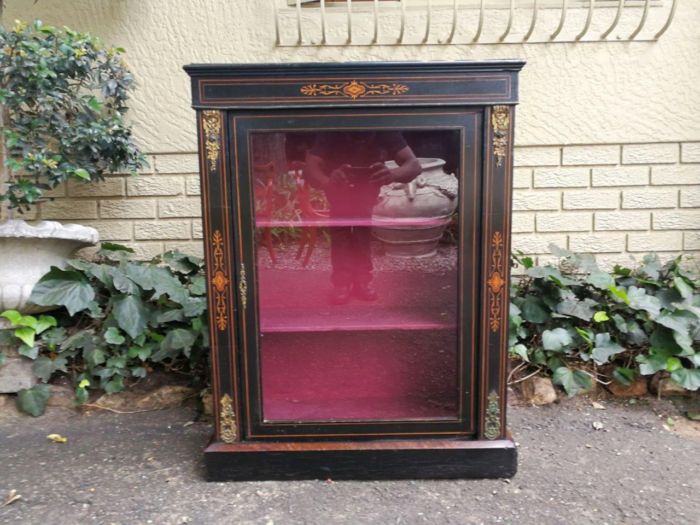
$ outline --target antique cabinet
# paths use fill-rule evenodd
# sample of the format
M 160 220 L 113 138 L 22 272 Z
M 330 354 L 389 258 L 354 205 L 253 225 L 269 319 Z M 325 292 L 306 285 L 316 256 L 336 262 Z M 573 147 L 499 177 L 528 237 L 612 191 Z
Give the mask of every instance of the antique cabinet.
M 187 65 L 197 117 L 210 318 L 212 382 L 216 432 L 204 455 L 210 479 L 346 478 L 350 479 L 508 477 L 516 472 L 516 450 L 505 424 L 513 128 L 520 61 L 483 62 Z

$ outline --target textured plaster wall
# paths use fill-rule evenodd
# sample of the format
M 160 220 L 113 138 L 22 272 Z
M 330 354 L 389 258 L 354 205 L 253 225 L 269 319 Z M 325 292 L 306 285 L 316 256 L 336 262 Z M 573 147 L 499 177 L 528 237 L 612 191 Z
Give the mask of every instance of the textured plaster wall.
M 275 46 L 272 1 L 232 0 L 41 0 L 6 0 L 5 20 L 40 18 L 48 23 L 90 31 L 112 44 L 127 48 L 127 60 L 139 82 L 130 107 L 137 140 L 150 159 L 150 166 L 140 178 L 112 177 L 103 185 L 70 185 L 55 192 L 57 199 L 42 206 L 37 217 L 79 221 L 97 226 L 103 238 L 132 243 L 144 258 L 174 246 L 198 252 L 201 242 L 194 113 L 190 108 L 190 87 L 182 66 L 189 63 L 387 60 L 452 60 L 522 58 L 529 61 L 521 75 L 521 96 L 516 129 L 516 191 L 514 201 L 514 246 L 544 257 L 549 241 L 580 251 L 598 252 L 607 263 L 646 251 L 658 251 L 668 256 L 682 252 L 700 252 L 700 86 L 700 1 L 680 0 L 674 24 L 659 42 L 498 45 L 403 46 L 300 48 Z M 544 10 L 539 21 L 540 38 L 555 29 L 559 11 Z M 497 35 L 505 23 L 504 12 L 494 12 L 486 21 L 485 37 Z M 653 8 L 643 37 L 654 33 L 661 25 L 668 8 Z M 345 36 L 342 16 L 329 16 L 330 39 L 341 42 Z M 410 13 L 406 35 L 413 39 L 425 30 L 421 14 Z M 585 10 L 572 13 L 563 36 L 572 37 L 583 24 Z M 591 34 L 601 34 L 615 12 L 609 9 L 597 13 Z M 621 35 L 630 34 L 641 15 L 637 8 L 621 22 Z M 304 20 L 307 38 L 320 38 L 319 20 L 307 15 Z M 369 19 L 358 15 L 354 28 L 359 38 L 370 34 Z M 435 33 L 447 35 L 450 21 L 438 15 L 432 20 Z M 516 38 L 527 30 L 529 15 L 516 17 L 513 32 Z M 395 19 L 383 21 L 384 39 L 399 34 Z M 295 39 L 293 20 L 283 15 L 283 38 Z M 475 29 L 467 24 L 458 37 L 469 37 Z
M 5 19 L 41 17 L 46 22 L 90 31 L 128 50 L 127 59 L 140 83 L 132 104 L 139 141 L 145 150 L 153 152 L 189 152 L 195 150 L 194 119 L 189 107 L 189 84 L 181 66 L 195 62 L 263 62 L 385 60 L 445 60 L 523 58 L 529 62 L 522 74 L 521 101 L 518 116 L 517 143 L 525 145 L 582 143 L 683 141 L 700 139 L 700 113 L 695 102 L 700 84 L 700 2 L 681 0 L 673 27 L 656 43 L 611 43 L 506 45 L 494 46 L 411 46 L 304 48 L 276 48 L 274 44 L 273 3 L 269 0 L 40 0 L 35 4 L 27 0 L 8 0 Z M 657 18 L 666 11 L 653 8 L 649 26 L 659 28 Z M 552 30 L 556 25 L 543 19 L 539 24 Z M 634 26 L 635 18 L 631 15 L 624 20 Z M 517 20 L 529 21 L 526 13 Z M 550 20 L 557 10 L 548 10 Z

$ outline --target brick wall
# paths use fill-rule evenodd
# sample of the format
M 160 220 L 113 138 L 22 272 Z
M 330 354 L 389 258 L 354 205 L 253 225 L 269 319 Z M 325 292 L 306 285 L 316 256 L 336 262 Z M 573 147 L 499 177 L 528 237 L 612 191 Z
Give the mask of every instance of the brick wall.
M 582 253 L 594 253 L 604 266 L 629 261 L 629 255 L 639 258 L 645 253 L 657 251 L 664 259 L 682 253 L 700 254 L 700 142 L 678 144 L 674 143 L 538 147 L 516 147 L 515 160 L 513 215 L 513 247 L 534 255 L 541 261 L 547 260 L 549 242 Z
M 700 253 L 700 142 L 679 143 L 516 147 L 515 159 L 513 217 L 514 247 L 535 256 L 542 261 L 546 260 L 550 243 L 579 252 L 595 253 L 604 265 L 628 261 L 630 255 L 638 257 L 653 250 L 666 258 L 684 252 Z M 41 205 L 33 217 L 77 222 L 97 227 L 102 239 L 127 244 L 135 248 L 140 257 L 149 258 L 165 250 L 176 248 L 201 255 L 202 231 L 197 158 L 195 154 L 153 154 L 148 156 L 150 166 L 139 176 L 115 175 L 98 184 L 71 183 L 54 193 L 55 200 Z

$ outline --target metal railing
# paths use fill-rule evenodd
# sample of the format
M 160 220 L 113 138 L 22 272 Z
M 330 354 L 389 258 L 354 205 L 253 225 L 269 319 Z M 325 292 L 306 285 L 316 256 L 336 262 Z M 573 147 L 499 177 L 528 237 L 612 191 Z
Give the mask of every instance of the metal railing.
M 275 33 L 277 46 L 353 46 L 398 45 L 500 44 L 604 42 L 655 41 L 661 37 L 672 24 L 679 0 L 384 0 L 272 0 L 275 6 Z M 658 27 L 649 27 L 651 10 L 658 12 L 653 21 Z

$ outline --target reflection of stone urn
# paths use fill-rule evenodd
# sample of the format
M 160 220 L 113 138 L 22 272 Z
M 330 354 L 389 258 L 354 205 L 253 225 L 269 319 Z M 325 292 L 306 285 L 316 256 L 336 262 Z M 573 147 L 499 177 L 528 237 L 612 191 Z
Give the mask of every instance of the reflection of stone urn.
M 373 235 L 384 243 L 388 255 L 404 257 L 429 256 L 434 255 L 442 234 L 458 204 L 458 179 L 453 175 L 443 172 L 444 160 L 435 158 L 419 158 L 423 172 L 410 183 L 392 183 L 381 188 L 378 201 L 373 210 Z M 386 165 L 393 169 L 397 165 L 391 161 Z

